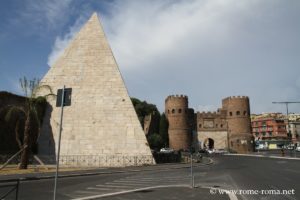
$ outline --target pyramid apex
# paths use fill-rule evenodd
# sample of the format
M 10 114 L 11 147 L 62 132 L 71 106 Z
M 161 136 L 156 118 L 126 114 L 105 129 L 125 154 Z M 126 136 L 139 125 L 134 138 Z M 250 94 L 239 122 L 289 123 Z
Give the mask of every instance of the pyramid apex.
M 98 17 L 97 12 L 94 12 L 91 16 L 89 20 L 99 20 Z

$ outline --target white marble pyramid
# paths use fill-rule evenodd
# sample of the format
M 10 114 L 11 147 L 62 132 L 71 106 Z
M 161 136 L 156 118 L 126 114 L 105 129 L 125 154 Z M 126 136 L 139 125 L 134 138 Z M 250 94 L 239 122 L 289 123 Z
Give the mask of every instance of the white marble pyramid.
M 65 165 L 74 166 L 121 166 L 134 165 L 153 164 L 154 162 L 149 146 L 132 104 L 120 72 L 112 52 L 98 18 L 97 14 L 93 14 L 77 35 L 65 50 L 62 55 L 54 64 L 42 80 L 41 85 L 50 85 L 55 92 L 64 85 L 68 88 L 72 88 L 72 105 L 64 108 L 63 127 L 61 145 L 61 157 L 60 162 Z M 59 131 L 60 109 L 55 106 L 57 100 L 53 99 L 49 101 L 50 105 L 45 116 L 39 140 L 39 154 L 41 157 L 54 155 L 57 150 L 57 136 Z

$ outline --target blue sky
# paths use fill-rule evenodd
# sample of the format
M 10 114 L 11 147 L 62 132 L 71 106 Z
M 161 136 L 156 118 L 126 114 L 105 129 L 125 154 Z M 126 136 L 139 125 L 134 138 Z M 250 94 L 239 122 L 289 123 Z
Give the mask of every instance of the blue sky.
M 130 95 L 156 104 L 162 111 L 164 107 L 164 99 L 171 94 L 185 94 L 189 96 L 190 106 L 197 111 L 215 110 L 220 106 L 222 98 L 235 95 L 248 95 L 250 99 L 252 113 L 269 112 L 284 112 L 284 106 L 271 104 L 272 101 L 300 101 L 300 1 L 296 0 L 242 0 L 213 0 L 183 1 L 167 0 L 163 1 L 155 0 L 117 0 L 113 1 L 79 0 L 0 0 L 0 89 L 20 94 L 18 79 L 23 76 L 30 78 L 43 77 L 50 66 L 94 11 L 98 13 L 128 88 Z M 300 105 L 290 105 L 291 112 L 300 112 Z

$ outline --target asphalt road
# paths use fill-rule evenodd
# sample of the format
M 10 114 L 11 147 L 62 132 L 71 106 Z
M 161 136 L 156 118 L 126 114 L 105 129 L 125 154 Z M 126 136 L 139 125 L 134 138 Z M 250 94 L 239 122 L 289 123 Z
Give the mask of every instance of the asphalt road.
M 191 185 L 190 168 L 134 172 L 130 172 L 114 174 L 108 174 L 67 178 L 60 178 L 58 185 L 58 194 L 57 199 L 70 199 L 79 198 L 96 195 L 102 195 L 141 188 L 146 188 L 135 192 L 107 197 L 103 199 L 118 199 L 122 200 L 133 199 L 206 199 L 229 199 L 229 196 L 225 194 L 222 195 L 213 193 L 218 193 L 220 188 L 228 190 L 247 190 L 246 192 L 256 191 L 260 194 L 248 194 L 236 195 L 238 199 L 260 199 L 269 200 L 300 199 L 300 160 L 289 160 L 254 157 L 227 156 L 218 156 L 213 158 L 215 164 L 203 166 L 195 166 L 194 171 L 196 188 L 192 189 L 188 187 Z M 47 179 L 43 180 L 27 181 L 21 183 L 20 188 L 19 199 L 31 200 L 40 199 L 46 200 L 53 198 L 53 179 Z M 294 190 L 295 194 L 287 195 L 281 195 L 261 194 L 261 190 L 270 190 L 277 192 L 284 190 Z M 153 186 L 165 186 L 161 188 L 148 188 Z M 13 195 L 6 199 L 14 199 Z M 215 190 L 209 191 L 212 186 Z

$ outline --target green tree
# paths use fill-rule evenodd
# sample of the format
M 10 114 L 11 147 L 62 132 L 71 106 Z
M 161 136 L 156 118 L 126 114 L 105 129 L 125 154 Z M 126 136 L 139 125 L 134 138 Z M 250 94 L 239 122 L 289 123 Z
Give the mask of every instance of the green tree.
M 136 98 L 131 97 L 131 100 L 135 109 L 136 112 L 139 120 L 142 127 L 144 127 L 144 119 L 147 115 L 155 113 L 159 115 L 159 112 L 156 106 L 157 105 L 147 103 L 146 101 L 142 101 Z
M 20 79 L 20 85 L 23 91 L 25 96 L 27 97 L 24 106 L 9 106 L 8 110 L 5 117 L 7 121 L 12 118 L 13 114 L 18 116 L 18 119 L 16 121 L 16 134 L 18 134 L 18 130 L 20 125 L 20 121 L 22 118 L 25 120 L 24 124 L 24 128 L 23 137 L 16 135 L 17 142 L 20 148 L 24 148 L 21 154 L 21 161 L 18 169 L 27 169 L 29 158 L 30 152 L 38 137 L 41 122 L 44 114 L 42 110 L 46 105 L 46 97 L 54 95 L 50 86 L 44 85 L 39 85 L 39 79 L 28 80 L 24 77 L 25 78 Z M 43 88 L 47 89 L 49 92 L 46 96 L 37 97 L 37 92 Z M 23 141 L 21 142 L 20 138 L 23 138 Z
M 168 129 L 169 123 L 168 125 L 168 121 L 166 117 L 165 113 L 162 113 L 161 118 L 160 116 L 159 131 L 159 135 L 161 136 L 163 143 L 164 146 L 168 147 L 169 145 Z
M 160 135 L 156 133 L 152 134 L 147 137 L 149 145 L 151 149 L 158 149 L 162 148 L 164 144 L 163 145 L 163 140 L 161 136 L 162 135 Z

